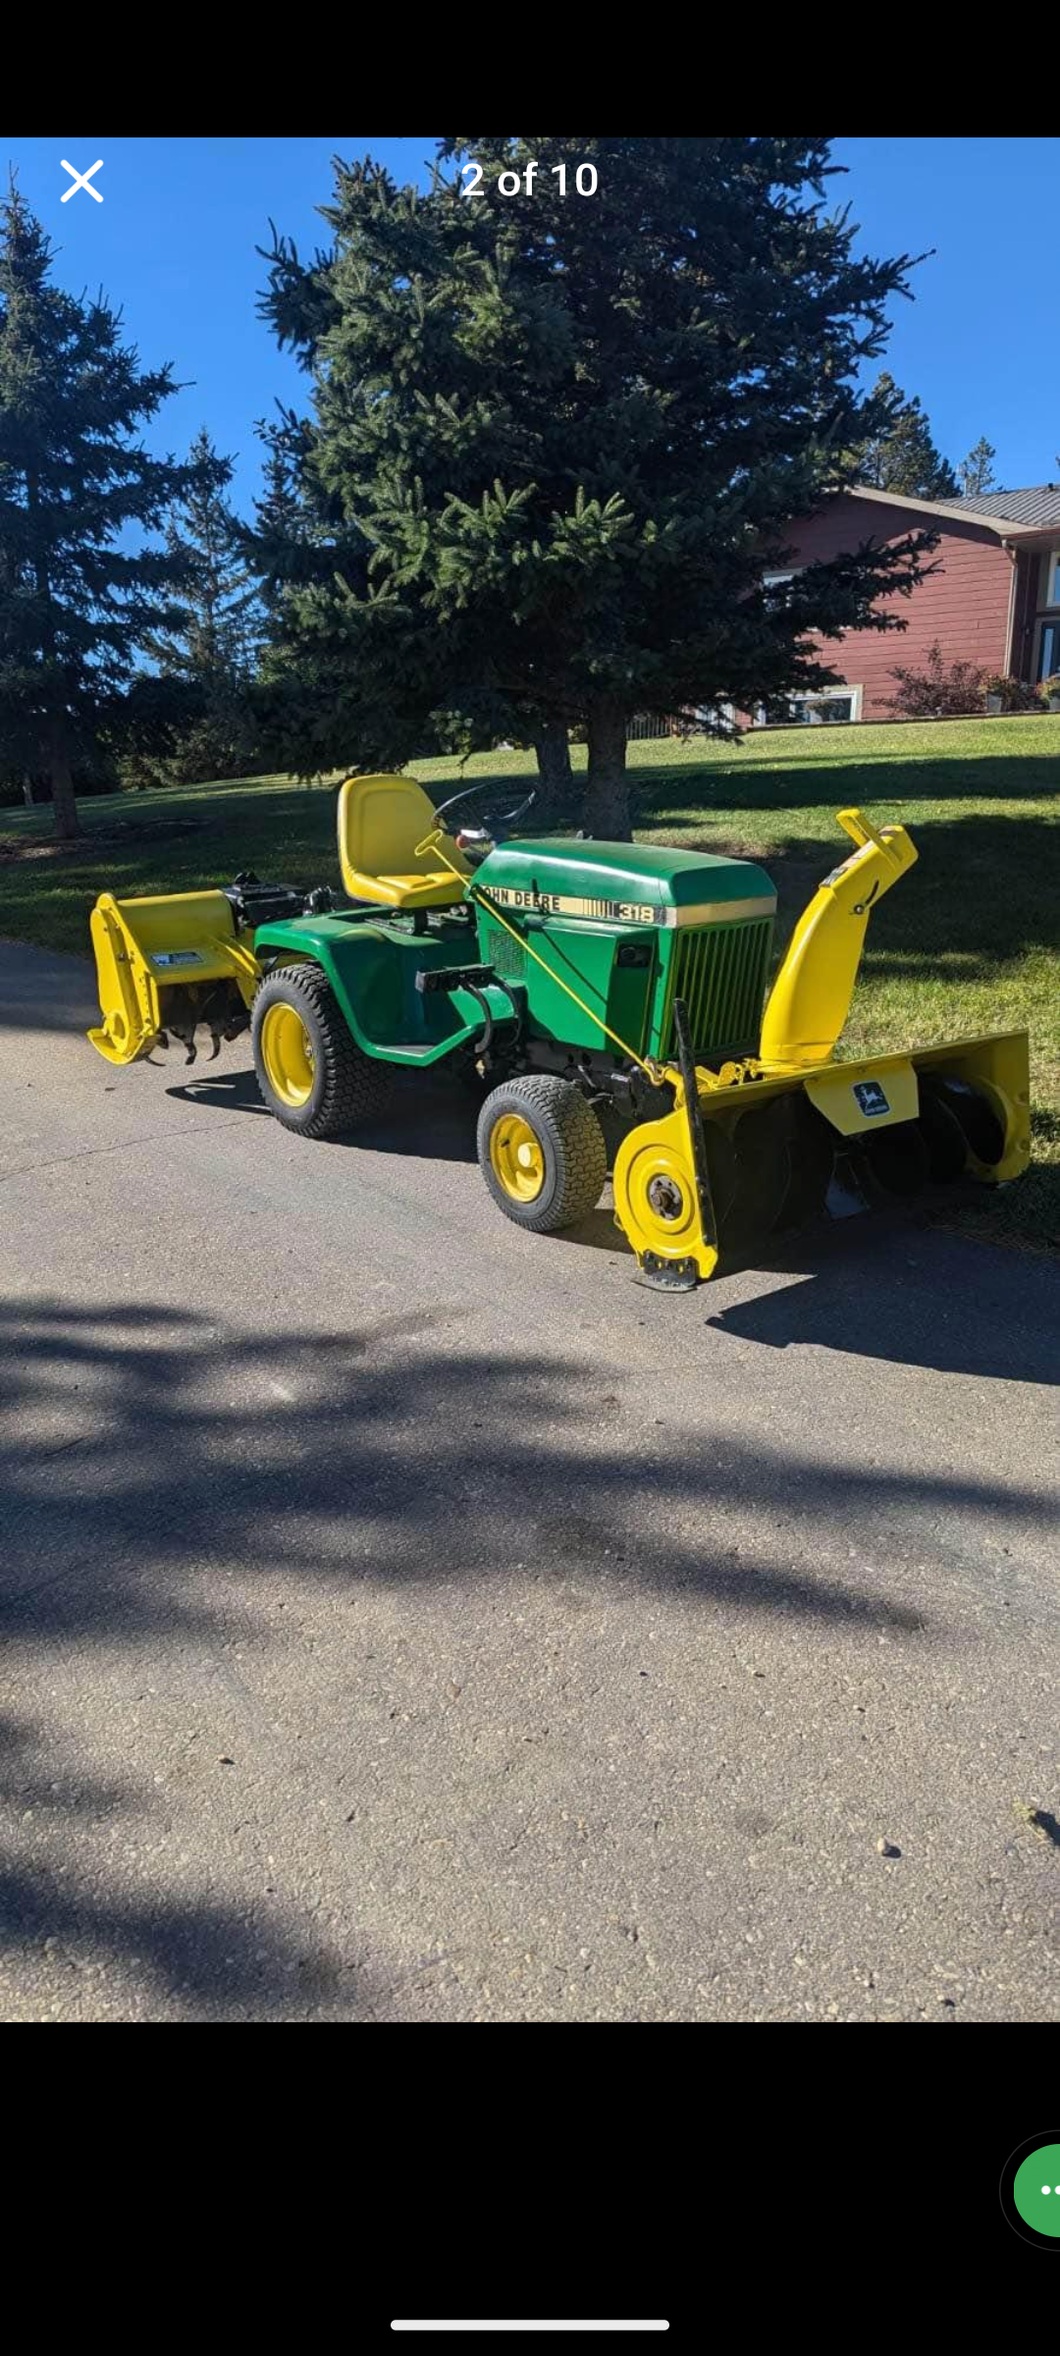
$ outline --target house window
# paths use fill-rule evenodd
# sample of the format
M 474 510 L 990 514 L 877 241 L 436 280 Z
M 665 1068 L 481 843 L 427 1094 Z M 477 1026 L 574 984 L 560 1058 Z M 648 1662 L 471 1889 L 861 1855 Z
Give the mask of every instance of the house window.
M 758 705 L 753 716 L 754 726 L 814 725 L 857 722 L 861 720 L 863 693 L 862 686 L 843 685 L 805 694 L 792 694 L 767 705 Z
M 1036 670 L 1037 682 L 1060 674 L 1060 620 L 1044 620 L 1040 626 L 1038 660 Z
M 1048 554 L 1046 566 L 1046 584 L 1045 603 L 1047 607 L 1060 607 L 1060 548 Z

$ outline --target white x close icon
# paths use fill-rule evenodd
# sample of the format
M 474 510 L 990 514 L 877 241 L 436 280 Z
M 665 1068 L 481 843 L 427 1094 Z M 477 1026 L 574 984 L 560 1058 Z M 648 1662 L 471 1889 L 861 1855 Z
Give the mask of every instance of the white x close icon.
M 102 167 L 103 159 L 99 159 L 86 173 L 80 174 L 64 159 L 60 159 L 62 166 L 72 177 L 74 185 L 62 195 L 61 202 L 66 203 L 82 188 L 98 202 L 103 203 L 102 195 L 88 183 Z

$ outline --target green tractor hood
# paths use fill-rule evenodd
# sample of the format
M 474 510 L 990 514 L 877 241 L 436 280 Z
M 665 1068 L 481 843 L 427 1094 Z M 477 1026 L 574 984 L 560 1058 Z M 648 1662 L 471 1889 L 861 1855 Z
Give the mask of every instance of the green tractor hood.
M 754 863 L 698 852 L 555 838 L 535 842 L 521 839 L 494 848 L 475 872 L 474 882 L 500 909 L 599 921 L 611 925 L 639 923 L 662 927 L 699 926 L 748 918 L 772 918 L 776 905 L 775 889 L 768 875 Z

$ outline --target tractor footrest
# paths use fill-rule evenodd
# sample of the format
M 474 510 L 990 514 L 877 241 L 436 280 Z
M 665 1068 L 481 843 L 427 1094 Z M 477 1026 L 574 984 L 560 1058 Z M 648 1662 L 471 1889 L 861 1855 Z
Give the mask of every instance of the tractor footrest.
M 387 1041 L 386 1059 L 402 1066 L 417 1064 L 428 1066 L 439 1060 L 437 1046 L 429 1041 Z
M 417 970 L 415 979 L 417 989 L 422 993 L 441 991 L 449 992 L 458 988 L 476 988 L 480 990 L 498 978 L 492 965 L 476 964 L 459 967 L 440 967 Z

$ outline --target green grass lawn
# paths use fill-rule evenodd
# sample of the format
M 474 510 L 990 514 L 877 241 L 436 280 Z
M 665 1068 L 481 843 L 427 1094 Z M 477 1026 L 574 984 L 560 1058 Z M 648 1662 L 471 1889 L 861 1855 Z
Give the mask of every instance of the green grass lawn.
M 919 725 L 820 728 L 753 733 L 736 749 L 697 739 L 636 744 L 629 749 L 637 839 L 760 856 L 779 884 L 778 955 L 799 910 L 847 845 L 834 820 L 835 809 L 856 803 L 877 821 L 895 818 L 911 827 L 920 864 L 890 893 L 873 919 L 845 1046 L 863 1053 L 994 1029 L 1028 1027 L 1032 1045 L 1035 1167 L 1025 1180 L 959 1217 L 997 1238 L 1060 1244 L 1060 716 Z M 249 865 L 264 878 L 308 885 L 337 879 L 334 791 L 268 777 L 241 783 L 83 800 L 79 806 L 86 839 L 71 852 L 52 850 L 51 810 L 0 811 L 0 934 L 88 954 L 88 911 L 99 889 L 128 894 L 188 889 L 222 882 Z M 533 756 L 514 752 L 476 756 L 462 771 L 457 761 L 416 762 L 413 772 L 430 786 L 533 775 Z

